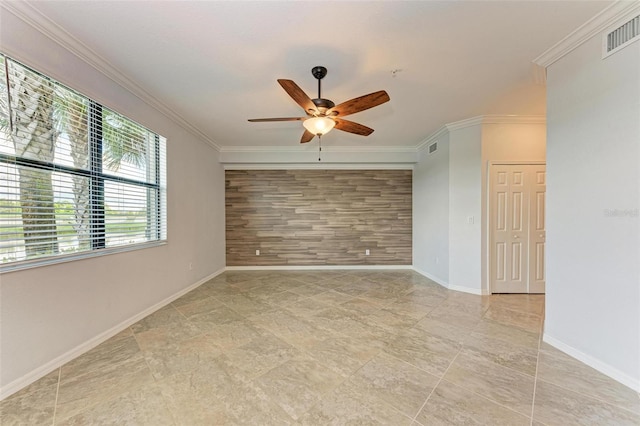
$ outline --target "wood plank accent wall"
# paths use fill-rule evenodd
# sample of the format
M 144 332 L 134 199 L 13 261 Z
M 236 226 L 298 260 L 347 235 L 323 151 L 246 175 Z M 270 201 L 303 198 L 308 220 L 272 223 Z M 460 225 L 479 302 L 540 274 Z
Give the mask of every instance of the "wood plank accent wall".
M 226 266 L 339 265 L 410 265 L 412 261 L 412 170 L 227 170 L 226 175 Z M 365 249 L 370 249 L 370 256 L 365 256 Z M 260 249 L 260 256 L 255 256 L 256 249 Z

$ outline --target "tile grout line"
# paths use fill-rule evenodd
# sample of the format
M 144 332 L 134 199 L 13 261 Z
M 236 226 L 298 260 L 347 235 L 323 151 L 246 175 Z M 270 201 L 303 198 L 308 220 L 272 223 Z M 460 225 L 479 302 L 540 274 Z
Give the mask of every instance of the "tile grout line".
M 490 359 L 485 359 L 483 358 L 484 361 L 494 365 L 508 370 L 517 374 L 531 378 L 535 381 L 536 378 L 534 373 L 533 375 L 514 368 L 506 365 L 501 364 Z
M 451 383 L 477 395 L 491 402 L 512 412 L 522 416 L 526 416 L 522 413 L 512 408 L 507 406 L 500 402 L 494 400 L 485 395 L 479 393 L 474 390 L 469 389 L 462 385 L 451 382 Z M 489 360 L 487 361 L 489 362 L 515 372 L 523 375 L 530 376 L 530 375 L 517 370 L 510 367 L 499 364 Z M 488 308 L 482 318 L 483 320 L 487 319 L 490 321 L 494 321 L 489 318 L 486 318 L 486 314 L 491 307 L 491 301 Z M 474 331 L 481 326 L 479 322 L 474 328 L 472 332 L 466 338 L 473 336 Z M 540 342 L 542 337 L 542 333 L 539 333 L 538 347 L 540 346 Z M 535 398 L 535 376 L 533 376 L 534 382 L 534 392 L 533 394 Z M 537 373 L 537 367 L 538 357 L 536 363 L 536 375 Z M 494 337 L 489 336 L 485 337 L 492 339 Z M 461 349 L 461 353 L 464 348 L 464 343 Z M 519 328 L 519 327 L 511 325 L 511 327 Z M 499 324 L 507 326 L 507 325 L 497 322 Z M 533 421 L 531 416 L 531 426 Z M 509 343 L 508 341 L 504 340 Z
M 548 380 L 543 379 L 539 379 L 539 381 L 559 388 L 564 391 L 568 391 L 589 399 L 591 399 L 611 407 L 618 409 L 623 410 L 632 414 L 638 417 L 640 414 L 637 412 L 613 402 L 604 399 L 600 397 L 584 393 L 571 388 L 566 387 L 552 382 Z
M 442 375 L 427 397 L 424 402 L 413 417 L 412 421 L 417 422 L 417 420 L 416 420 L 418 416 L 422 411 L 433 394 L 437 388 L 443 380 L 446 374 L 449 370 L 457 358 L 460 354 L 462 350 L 462 344 L 461 347 L 458 352 L 454 357 L 447 368 L 443 373 Z
M 463 342 L 459 351 L 456 355 L 438 383 L 429 396 L 421 408 L 416 415 L 416 418 L 428 401 L 431 395 L 440 384 L 443 380 L 454 385 L 466 390 L 467 391 L 477 395 L 484 399 L 501 407 L 508 410 L 520 415 L 527 417 L 522 413 L 517 411 L 507 406 L 484 395 L 480 394 L 474 390 L 469 389 L 462 385 L 451 382 L 444 379 L 445 374 L 453 364 L 453 363 L 462 352 L 464 349 L 464 342 Z M 488 361 L 490 362 L 518 373 L 523 375 L 530 376 L 530 375 L 521 372 L 512 368 L 495 363 L 492 361 Z M 465 340 L 473 335 L 474 330 L 478 327 L 480 323 L 477 323 L 465 337 Z M 489 306 L 482 315 L 483 320 L 490 307 L 490 303 Z M 534 396 L 535 394 L 535 388 L 534 390 Z M 531 418 L 531 422 L 533 421 Z M 534 382 L 535 384 L 535 377 Z
M 542 336 L 542 330 L 544 322 L 544 316 L 542 315 L 543 320 L 539 326 L 538 339 L 538 346 L 536 356 L 536 372 L 533 376 L 529 374 L 506 365 L 500 364 L 491 360 L 487 360 L 487 361 L 520 374 L 534 378 L 534 393 L 535 391 L 535 384 L 537 373 L 537 369 Z M 515 325 L 510 325 L 499 322 L 486 317 L 486 314 L 492 306 L 490 301 L 489 306 L 483 315 L 481 321 L 476 324 L 471 331 L 465 338 L 465 342 L 470 337 L 474 337 L 474 334 L 479 327 L 482 320 L 486 320 L 491 321 L 503 326 L 508 327 L 516 328 L 524 332 L 534 333 L 530 331 L 519 327 Z M 508 340 L 480 333 L 476 333 L 481 337 L 489 339 L 494 339 L 524 349 L 533 349 L 523 345 Z
M 352 377 L 353 377 L 361 370 L 367 365 L 372 362 L 374 358 L 378 357 L 379 355 L 383 353 L 392 357 L 392 358 L 396 358 L 391 355 L 384 352 L 384 349 L 380 349 L 377 353 L 361 366 L 350 375 L 345 381 L 350 381 Z M 401 415 L 414 422 L 415 420 L 408 416 L 403 412 L 399 409 L 393 405 L 383 400 L 382 399 L 382 403 Z M 370 405 L 369 401 L 365 401 L 365 404 Z M 400 361 L 407 362 L 402 360 Z M 413 365 L 408 363 L 406 364 Z
M 145 357 L 144 352 L 140 346 L 137 335 L 133 330 L 129 327 L 140 352 L 147 368 L 149 371 L 153 380 L 153 385 L 157 387 L 158 383 L 161 379 L 157 379 L 150 366 L 146 356 Z M 163 404 L 165 408 L 169 414 L 173 425 L 177 425 L 173 411 L 167 403 L 165 396 L 162 391 L 158 387 Z M 177 307 L 173 306 L 173 308 L 181 314 L 182 313 L 178 311 Z
M 330 392 L 332 392 L 347 382 L 353 377 L 376 357 L 383 353 L 386 355 L 391 357 L 431 375 L 436 376 L 419 368 L 408 362 L 395 357 L 395 356 L 386 353 L 383 349 L 379 349 L 369 360 L 364 363 L 343 380 L 340 384 L 330 391 L 323 393 L 317 402 L 307 410 L 307 412 L 317 405 L 322 399 L 326 395 Z M 347 301 L 357 299 L 363 300 L 374 304 L 377 308 L 374 312 L 379 312 L 384 310 L 384 306 L 380 306 L 376 303 L 371 302 L 357 296 L 353 296 Z M 408 419 L 411 419 L 413 422 L 420 423 L 406 415 L 393 406 L 388 403 L 389 407 L 401 414 Z M 328 290 L 330 291 L 334 291 L 347 296 L 352 296 L 335 290 Z M 358 317 L 367 316 L 362 313 L 358 313 Z M 410 327 L 412 328 L 421 320 L 418 320 Z M 341 307 L 342 303 L 337 306 Z M 394 333 L 394 338 L 397 337 Z M 340 334 L 342 333 L 338 332 L 336 333 Z M 350 337 L 345 335 L 344 335 L 346 337 Z
M 512 412 L 519 415 L 523 416 L 525 415 L 503 404 L 477 392 L 474 390 L 469 389 L 462 385 L 451 382 L 444 379 L 444 373 L 442 377 L 436 386 L 436 387 L 443 381 L 445 381 L 459 387 L 480 397 L 488 401 Z M 528 374 L 519 371 L 509 367 L 489 361 L 495 364 L 521 374 L 529 376 Z M 457 357 L 461 354 L 464 349 L 464 342 L 463 342 L 460 350 L 454 359 L 451 364 L 447 369 L 447 372 Z M 465 340 L 473 335 L 473 333 L 480 323 L 479 323 L 475 326 L 474 326 L 465 338 Z M 489 306 L 485 311 L 482 317 L 484 319 L 486 314 L 490 307 L 490 303 Z M 423 410 L 422 409 L 428 400 L 431 396 L 431 393 L 422 408 L 419 410 Z M 416 417 L 421 412 L 419 411 Z M 535 377 L 534 382 L 535 384 Z
M 143 361 L 144 359 L 145 364 L 151 375 L 154 384 L 157 384 L 158 380 L 152 370 L 147 359 L 147 356 L 145 356 L 145 351 L 143 351 L 139 343 L 136 333 L 134 333 L 130 326 L 129 328 L 131 331 L 135 341 L 138 347 L 139 353 L 141 354 Z
M 475 390 L 470 389 L 466 387 L 461 384 L 452 382 L 445 379 L 442 380 L 452 385 L 460 388 L 468 392 L 478 396 L 483 399 L 493 404 L 518 415 L 526 418 L 526 414 L 524 414 L 506 405 L 478 392 Z M 542 422 L 537 422 L 540 423 Z
M 349 382 L 354 375 L 372 361 L 378 355 L 383 352 L 381 348 L 380 350 L 349 375 L 343 378 L 338 385 L 327 391 L 320 394 L 317 401 L 310 406 L 306 411 L 302 413 L 300 417 L 302 417 L 309 412 L 322 401 L 325 396 L 330 394 L 334 392 L 346 383 Z M 313 358 L 308 351 L 303 349 L 297 348 L 306 356 Z M 264 373 L 250 380 L 253 381 L 267 373 Z M 318 361 L 319 364 L 330 370 L 327 366 Z M 269 399 L 277 405 L 280 405 L 277 402 L 270 398 Z M 397 411 L 394 406 L 388 405 L 392 408 Z M 293 419 L 298 421 L 301 419 Z M 349 336 L 344 335 L 345 338 Z M 261 386 L 258 383 L 257 386 Z M 336 374 L 340 375 L 339 373 Z
M 377 356 L 383 351 L 379 350 L 376 354 L 372 356 L 369 360 L 364 363 L 358 368 L 352 372 L 349 376 L 345 377 L 340 383 L 339 385 L 328 391 L 323 393 L 313 405 L 306 411 L 303 415 L 310 411 L 323 400 L 324 397 L 330 393 L 334 392 L 343 385 L 351 380 L 351 379 L 356 373 L 364 368 L 368 364 Z
M 544 314 L 541 315 L 542 320 L 539 327 L 538 348 L 536 355 L 536 371 L 533 377 L 534 385 L 532 396 L 532 406 L 530 418 L 530 425 L 533 426 L 533 409 L 535 397 L 537 372 L 539 359 L 539 352 L 542 336 L 542 331 L 544 320 Z M 490 321 L 494 321 L 499 324 L 509 327 L 516 328 L 520 330 L 529 331 L 514 324 L 507 324 L 485 317 L 493 305 L 490 300 L 489 306 L 482 318 Z M 489 398 L 483 395 L 480 395 L 502 407 L 521 415 L 523 414 L 515 410 Z M 497 363 L 494 363 L 510 370 L 527 376 L 531 376 L 508 366 L 504 366 Z M 498 304 L 494 307 L 503 308 L 508 311 L 518 312 L 518 310 L 502 306 Z M 497 302 L 497 299 L 493 300 Z M 516 344 L 515 346 L 521 346 Z
M 507 324 L 487 317 L 484 314 L 480 322 L 484 321 L 503 327 L 513 329 L 518 332 L 528 334 L 535 335 L 537 342 L 535 347 L 540 347 L 540 342 L 541 332 L 534 331 L 511 324 Z M 518 342 L 514 342 L 500 336 L 491 336 L 475 330 L 481 326 L 479 322 L 474 328 L 473 332 L 482 336 L 486 336 L 492 338 L 516 345 L 522 347 L 533 349 L 532 347 L 522 343 Z
M 176 420 L 176 417 L 173 411 L 167 402 L 166 398 L 161 389 L 160 391 L 160 395 L 162 399 L 165 408 L 169 414 L 173 426 L 179 425 Z
M 56 395 L 54 405 L 54 410 L 52 420 L 52 425 L 55 425 L 56 420 L 56 416 L 58 401 L 60 384 L 61 376 L 61 368 L 63 367 L 59 367 L 58 370 L 58 377 L 56 389 Z
M 533 426 L 535 406 L 536 393 L 537 391 L 538 377 L 540 358 L 540 351 L 542 342 L 544 325 L 544 315 L 543 320 L 540 326 L 538 346 L 536 364 L 536 369 L 534 379 L 533 397 L 532 400 L 531 414 L 530 416 L 531 420 L 530 425 Z
M 144 352 L 140 346 L 136 333 L 131 330 L 132 334 L 144 361 L 152 377 L 154 386 L 157 386 L 159 381 L 163 380 L 165 378 L 157 379 L 150 366 L 146 356 L 145 357 Z M 176 421 L 175 416 L 169 405 L 166 400 L 165 396 L 162 391 L 158 389 L 163 402 L 165 408 L 169 414 L 173 425 L 177 425 Z M 178 310 L 177 309 L 174 305 L 174 309 Z
M 58 408 L 59 390 L 61 384 L 62 368 L 69 363 L 59 367 L 58 381 L 57 384 L 53 419 L 54 423 L 58 414 L 57 409 Z M 155 377 L 152 372 L 144 356 L 136 337 L 135 333 L 128 327 L 136 344 L 143 359 L 147 368 L 151 378 L 155 381 Z M 64 420 L 68 420 L 85 411 L 89 408 L 92 408 L 99 405 L 105 401 L 99 401 L 88 405 L 79 410 L 78 412 L 63 419 Z M 76 377 L 79 375 L 96 372 L 108 368 L 111 364 L 109 365 L 91 369 L 86 371 L 85 373 L 75 373 L 70 377 Z M 137 389 L 145 385 L 135 384 L 132 389 Z M 117 398 L 113 397 L 110 400 Z M 96 348 L 101 346 L 99 344 Z

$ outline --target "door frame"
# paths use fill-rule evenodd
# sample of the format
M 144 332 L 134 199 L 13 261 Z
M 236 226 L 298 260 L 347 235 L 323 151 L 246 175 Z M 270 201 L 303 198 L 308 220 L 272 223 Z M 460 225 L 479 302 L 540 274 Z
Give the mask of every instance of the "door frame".
M 483 226 L 485 232 L 486 238 L 484 250 L 486 254 L 485 259 L 485 274 L 486 290 L 488 295 L 492 295 L 491 269 L 491 260 L 490 251 L 492 240 L 492 236 L 490 231 L 491 215 L 491 175 L 494 166 L 503 165 L 544 165 L 546 170 L 546 161 L 491 161 L 491 160 L 487 162 L 486 177 L 485 220 Z

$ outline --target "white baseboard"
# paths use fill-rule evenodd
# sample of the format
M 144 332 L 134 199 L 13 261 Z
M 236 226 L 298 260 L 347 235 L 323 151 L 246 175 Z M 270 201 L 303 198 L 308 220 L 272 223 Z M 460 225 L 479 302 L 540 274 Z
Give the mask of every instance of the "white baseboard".
M 481 289 L 476 289 L 464 286 L 454 285 L 447 282 L 437 277 L 419 269 L 414 267 L 413 270 L 435 282 L 440 285 L 450 290 L 468 293 L 478 295 L 489 295 L 488 291 Z
M 543 335 L 543 341 L 600 372 L 637 392 L 640 392 L 640 379 L 634 378 L 603 362 L 574 348 L 551 336 L 545 333 Z
M 379 270 L 403 270 L 401 269 L 409 270 L 413 269 L 411 265 L 314 265 L 304 266 L 282 265 L 280 266 L 227 266 L 224 270 L 231 271 L 240 271 L 245 270 L 249 271 L 268 270 L 360 270 L 372 270 L 370 269 Z
M 197 282 L 183 289 L 128 319 L 90 339 L 52 360 L 4 386 L 0 390 L 0 401 L 50 373 L 65 364 L 97 346 L 135 323 L 194 289 L 218 275 L 224 272 L 224 267 Z
M 489 295 L 488 291 L 482 289 L 472 288 L 469 287 L 450 284 L 448 288 L 451 290 L 463 292 L 476 295 Z
M 444 287 L 448 289 L 449 288 L 449 284 L 444 280 L 431 274 L 414 267 L 412 269 L 416 272 Z

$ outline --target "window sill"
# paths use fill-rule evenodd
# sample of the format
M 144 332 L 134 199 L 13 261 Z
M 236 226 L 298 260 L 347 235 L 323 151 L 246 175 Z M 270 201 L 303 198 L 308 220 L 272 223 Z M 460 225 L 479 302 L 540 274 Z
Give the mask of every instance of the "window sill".
M 126 252 L 146 249 L 166 245 L 168 240 L 157 241 L 132 245 L 102 249 L 93 251 L 75 254 L 53 256 L 31 260 L 20 261 L 0 266 L 0 274 L 53 265 L 86 259 L 99 257 Z

